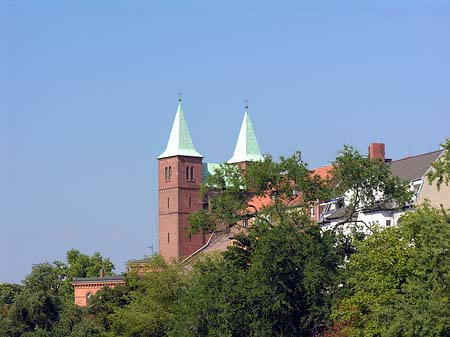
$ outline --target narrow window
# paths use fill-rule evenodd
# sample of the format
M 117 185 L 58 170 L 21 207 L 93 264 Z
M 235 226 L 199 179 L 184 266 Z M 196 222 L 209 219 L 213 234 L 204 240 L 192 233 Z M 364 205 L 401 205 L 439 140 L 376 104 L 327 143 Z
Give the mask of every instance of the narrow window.
M 193 166 L 191 166 L 190 169 L 190 180 L 193 181 L 194 179 Z
M 189 180 L 189 166 L 187 166 L 186 169 L 186 180 Z
M 168 178 L 168 167 L 165 167 L 165 179 L 167 182 Z
M 192 242 L 192 237 L 193 236 L 189 235 L 189 242 Z
M 246 228 L 248 227 L 248 220 L 247 219 L 243 221 L 243 227 Z
M 91 304 L 92 298 L 93 297 L 92 293 L 89 292 L 86 296 L 86 304 L 89 306 Z
M 170 233 L 167 233 L 167 242 L 170 243 Z
M 170 208 L 170 198 L 167 198 L 167 208 Z
M 192 205 L 192 200 L 190 196 L 189 198 L 189 207 L 193 206 Z
M 391 220 L 386 220 L 386 227 L 392 226 L 391 225 Z
M 168 180 L 171 180 L 171 174 L 172 170 L 171 172 L 171 166 L 169 166 L 168 173 Z

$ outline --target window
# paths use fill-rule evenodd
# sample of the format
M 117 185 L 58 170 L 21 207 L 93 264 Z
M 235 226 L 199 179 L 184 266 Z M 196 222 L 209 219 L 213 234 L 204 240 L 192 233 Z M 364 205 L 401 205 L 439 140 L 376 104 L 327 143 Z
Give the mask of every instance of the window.
M 186 169 L 186 180 L 189 181 L 193 181 L 194 179 L 194 170 L 193 166 L 187 166 Z
M 167 242 L 170 243 L 170 233 L 167 233 Z
M 166 181 L 170 181 L 171 179 L 171 166 L 167 167 L 165 167 L 165 179 Z
M 189 242 L 192 242 L 192 235 L 189 235 Z
M 189 207 L 193 206 L 192 205 L 192 199 L 193 198 L 189 197 Z
M 86 304 L 89 306 L 91 303 L 93 295 L 90 291 L 88 294 L 87 292 L 86 299 Z
M 247 220 L 243 220 L 243 227 L 246 228 L 248 227 L 248 220 L 246 219 Z
M 392 226 L 391 225 L 391 220 L 386 220 L 386 227 Z
M 170 198 L 167 198 L 167 208 L 170 208 Z

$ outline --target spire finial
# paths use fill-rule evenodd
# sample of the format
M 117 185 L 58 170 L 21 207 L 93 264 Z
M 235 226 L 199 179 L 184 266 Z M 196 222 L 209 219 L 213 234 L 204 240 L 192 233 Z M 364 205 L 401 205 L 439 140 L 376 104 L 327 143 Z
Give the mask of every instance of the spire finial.
M 245 109 L 247 112 L 248 108 L 248 101 L 246 97 L 245 102 Z
M 182 96 L 182 94 L 179 90 L 178 95 L 178 102 L 181 103 L 182 99 L 181 94 Z

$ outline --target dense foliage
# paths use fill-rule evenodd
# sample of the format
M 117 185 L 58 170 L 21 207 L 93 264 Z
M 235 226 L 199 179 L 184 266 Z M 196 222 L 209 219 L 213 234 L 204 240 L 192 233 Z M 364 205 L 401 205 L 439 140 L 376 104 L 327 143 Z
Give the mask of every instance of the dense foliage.
M 308 218 L 307 213 L 312 202 L 318 199 L 323 199 L 329 196 L 328 182 L 316 175 L 312 175 L 306 164 L 302 159 L 299 151 L 289 158 L 281 157 L 279 162 L 273 161 L 272 157 L 266 155 L 262 161 L 249 163 L 244 171 L 239 166 L 223 165 L 215 171 L 214 175 L 208 176 L 206 182 L 202 187 L 201 193 L 208 201 L 210 207 L 191 214 L 189 218 L 192 232 L 204 231 L 204 232 L 233 227 L 239 225 L 243 220 L 256 219 L 260 222 L 277 223 L 291 223 L 301 226 L 305 224 Z M 264 200 L 263 207 L 255 205 L 259 200 Z
M 0 336 L 10 337 L 65 336 L 90 336 L 85 333 L 88 329 L 89 322 L 84 320 L 80 309 L 75 307 L 73 303 L 73 292 L 71 284 L 72 278 L 93 275 L 93 270 L 97 270 L 95 277 L 102 266 L 107 274 L 111 274 L 114 267 L 109 259 L 103 259 L 98 252 L 92 256 L 85 255 L 76 250 L 70 250 L 67 254 L 67 263 L 57 261 L 53 263 L 43 263 L 33 266 L 32 272 L 25 278 L 22 285 L 1 284 L 0 287 L 2 296 L 3 306 L 0 316 Z M 75 332 L 71 330 L 76 326 Z M 97 335 L 93 332 L 92 336 Z
M 450 336 L 450 216 L 444 211 L 424 205 L 415 211 L 405 215 L 399 225 L 374 234 L 358 244 L 356 252 L 350 260 L 348 267 L 350 276 L 344 285 L 350 290 L 336 309 L 335 318 L 345 325 L 348 336 Z
M 301 229 L 294 224 L 288 223 L 272 227 L 264 223 L 250 229 L 248 235 L 237 236 L 237 244 L 231 247 L 222 255 L 207 259 L 196 264 L 187 289 L 177 302 L 171 335 L 180 336 L 309 336 L 320 330 L 328 324 L 332 295 L 339 283 L 338 270 L 342 257 L 338 244 L 332 235 L 321 236 L 317 226 L 308 225 Z

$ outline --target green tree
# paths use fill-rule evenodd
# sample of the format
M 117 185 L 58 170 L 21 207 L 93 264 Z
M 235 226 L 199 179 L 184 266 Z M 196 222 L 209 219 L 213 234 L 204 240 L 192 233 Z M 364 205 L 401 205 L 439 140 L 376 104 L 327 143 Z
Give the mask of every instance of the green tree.
M 65 337 L 90 337 L 99 336 L 104 331 L 101 325 L 89 313 L 86 308 L 81 308 L 71 303 L 71 304 L 66 305 L 60 313 L 60 316 L 58 321 L 52 329 L 52 336 Z
M 92 256 L 86 255 L 75 249 L 71 249 L 66 254 L 66 262 L 59 261 L 55 261 L 54 264 L 58 270 L 61 279 L 65 281 L 63 287 L 63 292 L 65 295 L 65 299 L 68 303 L 73 301 L 73 293 L 72 282 L 74 278 L 92 278 L 99 277 L 101 269 L 106 277 L 113 275 L 114 266 L 110 259 L 102 257 L 99 252 L 95 252 Z
M 318 227 L 312 224 L 299 225 L 291 222 L 282 223 L 272 226 L 265 222 L 252 226 L 246 235 L 242 234 L 236 238 L 236 244 L 228 248 L 222 257 L 210 258 L 196 264 L 187 289 L 180 298 L 177 304 L 170 336 L 311 336 L 328 325 L 332 298 L 339 281 L 339 266 L 343 261 L 343 255 L 339 244 L 332 233 L 321 234 Z
M 124 288 L 118 287 L 111 289 L 106 288 L 98 292 L 94 298 L 89 311 L 96 316 L 96 320 L 101 322 L 108 336 L 139 337 L 162 336 L 166 335 L 174 303 L 183 285 L 183 277 L 180 269 L 176 266 L 165 263 L 162 257 L 156 256 L 148 260 L 148 267 L 153 270 L 138 279 L 134 273 L 127 275 L 128 291 L 124 292 Z
M 26 277 L 23 283 L 23 289 L 16 297 L 9 310 L 2 333 L 6 336 L 12 337 L 27 336 L 44 336 L 49 333 L 59 318 L 59 314 L 62 307 L 62 303 L 59 292 L 63 284 L 59 276 L 57 268 L 48 263 L 43 263 L 34 266 L 31 274 Z
M 263 161 L 249 163 L 244 171 L 235 165 L 223 165 L 212 175 L 207 177 L 206 183 L 201 188 L 201 192 L 204 198 L 208 200 L 209 206 L 208 210 L 201 210 L 190 215 L 189 220 L 192 232 L 204 231 L 203 232 L 213 231 L 224 225 L 228 228 L 235 226 L 246 220 L 257 218 L 261 221 L 267 219 L 277 222 L 293 222 L 299 225 L 303 223 L 311 203 L 316 200 L 326 198 L 328 190 L 326 182 L 316 175 L 312 175 L 308 169 L 306 163 L 302 160 L 300 151 L 289 157 L 281 157 L 279 162 L 273 161 L 271 156 L 266 155 Z M 259 210 L 254 203 L 257 198 L 264 198 L 269 201 Z
M 426 205 L 416 211 L 403 216 L 398 226 L 376 233 L 358 244 L 356 253 L 350 258 L 349 271 L 351 276 L 344 288 L 348 293 L 336 309 L 335 316 L 340 323 L 350 327 L 347 332 L 349 336 L 450 336 L 450 217 L 442 210 L 438 210 Z
M 130 303 L 132 290 L 129 285 L 130 276 L 126 276 L 127 283 L 124 285 L 119 285 L 113 288 L 106 287 L 98 291 L 91 301 L 91 303 L 87 309 L 88 313 L 92 316 L 97 324 L 102 327 L 102 331 L 110 332 L 114 319 L 113 314 L 119 309 L 124 307 Z
M 249 335 L 248 326 L 245 319 L 247 316 L 244 291 L 239 285 L 245 285 L 242 272 L 225 262 L 221 253 L 202 257 L 201 261 L 196 262 L 188 279 L 186 288 L 177 301 L 174 307 L 174 313 L 172 317 L 171 329 L 168 335 L 181 337 L 196 336 L 232 336 L 234 331 L 236 336 L 240 332 L 242 336 Z
M 427 177 L 430 184 L 434 181 L 436 181 L 438 189 L 439 189 L 442 183 L 449 184 L 450 178 L 450 138 L 448 138 L 444 144 L 441 144 L 444 150 L 443 154 L 437 162 L 432 163 L 432 169 L 427 173 Z
M 341 221 L 337 223 L 336 228 L 347 223 L 354 222 L 355 217 L 358 213 L 373 209 L 375 206 L 401 208 L 410 203 L 413 194 L 409 190 L 408 182 L 392 175 L 388 165 L 387 165 L 380 159 L 371 159 L 367 157 L 363 157 L 357 150 L 349 146 L 344 146 L 333 163 L 333 168 L 331 174 L 332 180 L 331 185 L 332 189 L 331 193 L 331 197 L 341 199 L 345 206 L 345 213 Z
M 5 316 L 7 315 L 9 306 L 14 302 L 16 296 L 21 292 L 22 288 L 23 287 L 17 284 L 4 283 L 0 283 L 0 318 L 1 316 Z
M 189 218 L 193 231 L 209 231 L 220 230 L 224 224 L 229 228 L 237 226 L 244 220 L 252 219 L 252 227 L 235 238 L 235 244 L 224 253 L 223 258 L 194 266 L 194 278 L 177 306 L 172 335 L 177 336 L 238 336 L 243 335 L 308 336 L 322 330 L 329 323 L 329 315 L 333 295 L 336 291 L 340 273 L 338 266 L 343 264 L 346 246 L 332 233 L 320 233 L 319 227 L 311 222 L 309 215 L 310 204 L 318 199 L 327 199 L 334 193 L 342 193 L 331 185 L 329 181 L 312 174 L 301 158 L 300 152 L 296 152 L 293 156 L 287 158 L 281 157 L 279 162 L 274 162 L 270 156 L 265 156 L 264 161 L 249 163 L 245 170 L 233 165 L 224 165 L 208 178 L 201 192 L 208 201 L 209 208 L 193 214 Z M 391 179 L 389 171 L 377 164 L 381 179 Z M 264 206 L 257 208 L 254 202 L 264 198 Z M 351 165 L 350 159 L 340 164 Z M 367 169 L 363 165 L 360 170 Z
M 86 255 L 75 249 L 71 249 L 66 254 L 66 262 L 56 261 L 54 263 L 60 270 L 59 272 L 62 278 L 72 281 L 73 278 L 88 278 L 99 277 L 100 272 L 102 269 L 104 276 L 109 276 L 113 275 L 114 265 L 109 258 L 103 258 L 99 252 L 95 252 L 92 256 Z
M 101 326 L 89 319 L 86 311 L 76 307 L 73 302 L 73 290 L 71 283 L 73 277 L 96 276 L 102 266 L 107 274 L 111 274 L 113 266 L 109 259 L 103 259 L 98 252 L 91 257 L 83 254 L 76 250 L 70 250 L 67 255 L 67 262 L 43 263 L 34 266 L 30 274 L 26 277 L 21 286 L 0 286 L 2 297 L 9 307 L 7 311 L 2 310 L 4 317 L 0 319 L 0 335 L 9 337 L 24 336 L 36 337 L 41 336 L 91 336 L 98 335 L 98 331 L 101 331 Z

